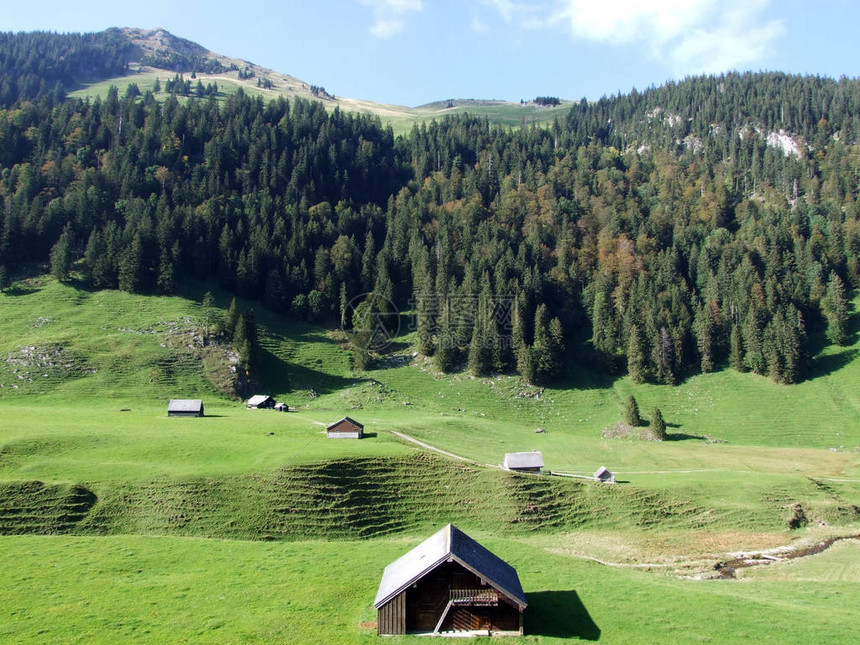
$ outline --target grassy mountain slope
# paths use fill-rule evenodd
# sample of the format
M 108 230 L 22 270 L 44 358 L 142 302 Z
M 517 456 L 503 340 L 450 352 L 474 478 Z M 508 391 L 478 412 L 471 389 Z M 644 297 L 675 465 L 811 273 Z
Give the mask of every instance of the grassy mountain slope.
M 197 70 L 193 84 L 199 79 L 204 85 L 217 82 L 222 97 L 235 93 L 240 88 L 247 94 L 268 100 L 282 96 L 289 98 L 296 97 L 322 101 L 329 111 L 339 108 L 346 111 L 370 114 L 378 117 L 398 133 L 407 132 L 414 123 L 440 117 L 446 114 L 467 112 L 486 116 L 491 122 L 518 127 L 523 123 L 550 123 L 557 115 L 564 114 L 570 105 L 566 102 L 553 108 L 500 101 L 461 100 L 443 101 L 416 107 L 382 104 L 363 99 L 342 97 L 335 94 L 328 96 L 313 91 L 312 83 L 239 59 L 212 52 L 197 44 L 175 36 L 162 29 L 148 30 L 127 28 L 114 31 L 132 45 L 128 75 L 87 81 L 69 94 L 73 97 L 92 99 L 105 96 L 112 85 L 118 87 L 121 94 L 129 83 L 136 83 L 142 91 L 153 90 L 158 79 L 163 88 L 166 81 L 175 75 L 176 70 L 154 67 L 151 63 L 152 56 L 194 58 L 213 62 L 223 66 L 223 70 L 209 72 Z M 184 77 L 190 78 L 190 70 L 185 72 Z M 163 91 L 156 96 L 167 98 Z
M 409 334 L 386 368 L 354 374 L 338 334 L 258 310 L 267 390 L 298 410 L 287 414 L 249 410 L 218 392 L 206 376 L 193 339 L 199 331 L 203 285 L 188 285 L 182 298 L 82 291 L 45 277 L 19 281 L 0 299 L 0 565 L 7 574 L 0 578 L 0 640 L 123 642 L 368 642 L 375 639 L 372 599 L 382 567 L 444 523 L 452 520 L 517 567 L 529 598 L 526 642 L 554 643 L 574 637 L 611 643 L 717 641 L 852 641 L 850 613 L 858 600 L 856 568 L 790 567 L 788 561 L 746 582 L 696 580 L 729 551 L 811 543 L 823 536 L 860 533 L 860 457 L 855 392 L 860 372 L 855 345 L 822 357 L 818 376 L 798 386 L 775 386 L 765 379 L 726 371 L 697 377 L 674 388 L 599 380 L 585 371 L 575 372 L 564 386 L 539 390 L 508 376 L 476 380 L 465 374 L 441 376 L 408 349 Z M 660 404 L 676 440 L 660 443 L 603 439 L 600 430 L 619 419 L 626 394 L 635 393 L 643 410 Z M 541 449 L 550 469 L 589 474 L 605 463 L 623 482 L 613 487 L 572 478 L 514 475 L 493 467 L 507 450 Z M 326 423 L 347 414 L 364 422 L 371 436 L 363 441 L 330 441 L 320 432 Z M 202 396 L 210 416 L 200 419 L 167 419 L 167 397 Z M 388 431 L 399 430 L 479 462 L 455 461 L 399 440 Z M 787 523 L 799 502 L 811 524 L 791 532 Z M 834 557 L 837 563 L 857 555 L 856 542 L 844 542 Z

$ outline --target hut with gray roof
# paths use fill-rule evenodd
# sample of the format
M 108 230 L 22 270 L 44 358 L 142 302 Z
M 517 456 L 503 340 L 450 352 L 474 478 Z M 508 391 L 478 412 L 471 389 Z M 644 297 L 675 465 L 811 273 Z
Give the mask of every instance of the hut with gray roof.
M 196 399 L 170 399 L 168 406 L 168 417 L 204 417 L 204 406 L 202 400 Z
M 385 568 L 374 603 L 378 613 L 378 634 L 436 633 L 470 633 L 523 635 L 523 614 L 527 601 L 515 569 L 451 524 L 442 529 Z
M 503 467 L 507 470 L 523 472 L 529 472 L 540 473 L 544 465 L 541 451 L 528 452 L 506 453 L 504 460 Z
M 607 483 L 616 483 L 616 479 L 615 475 L 604 466 L 602 466 L 596 471 L 594 476 L 595 480 L 600 482 Z
M 254 395 L 246 402 L 246 407 L 250 409 L 274 409 L 276 405 L 276 401 L 270 395 Z

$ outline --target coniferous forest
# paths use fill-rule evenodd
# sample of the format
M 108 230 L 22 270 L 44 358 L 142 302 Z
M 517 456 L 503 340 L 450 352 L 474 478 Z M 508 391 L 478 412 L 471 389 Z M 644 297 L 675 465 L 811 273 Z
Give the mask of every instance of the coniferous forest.
M 557 380 L 573 361 L 641 382 L 673 383 L 687 375 L 726 367 L 759 373 L 786 384 L 802 380 L 810 367 L 812 333 L 838 344 L 847 341 L 847 299 L 860 282 L 860 82 L 766 73 L 697 77 L 640 92 L 577 103 L 549 127 L 506 128 L 462 114 L 418 126 L 398 138 L 375 117 L 327 110 L 318 102 L 281 99 L 267 103 L 240 92 L 219 103 L 214 97 L 160 100 L 131 86 L 93 102 L 63 100 L 63 90 L 27 92 L 3 85 L 0 113 L 0 275 L 6 281 L 28 263 L 45 263 L 60 280 L 77 280 L 91 288 L 172 294 L 184 274 L 216 282 L 233 293 L 294 317 L 336 325 L 355 296 L 373 291 L 403 310 L 417 311 L 418 348 L 445 372 L 466 367 L 475 374 L 517 371 L 534 384 Z M 503 317 L 494 308 L 502 301 L 509 308 Z

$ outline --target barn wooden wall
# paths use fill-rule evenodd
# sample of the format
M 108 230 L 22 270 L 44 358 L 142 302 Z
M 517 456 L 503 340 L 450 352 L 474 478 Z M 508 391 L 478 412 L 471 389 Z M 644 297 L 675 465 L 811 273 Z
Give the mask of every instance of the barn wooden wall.
M 403 591 L 383 606 L 378 609 L 378 634 L 406 634 L 406 591 Z

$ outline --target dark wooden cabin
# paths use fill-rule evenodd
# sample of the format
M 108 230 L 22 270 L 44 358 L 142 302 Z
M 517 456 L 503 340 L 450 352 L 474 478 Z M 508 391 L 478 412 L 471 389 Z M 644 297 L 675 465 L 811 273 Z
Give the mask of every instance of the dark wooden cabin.
M 374 605 L 378 612 L 378 634 L 473 632 L 518 635 L 523 634 L 523 611 L 528 605 L 515 569 L 455 527 L 450 524 L 385 568 Z
M 204 406 L 202 400 L 173 399 L 169 401 L 168 412 L 168 417 L 204 417 Z
M 250 409 L 274 409 L 276 405 L 275 399 L 268 395 L 254 395 L 246 402 L 246 407 Z
M 332 438 L 348 438 L 361 439 L 363 435 L 364 426 L 360 423 L 348 417 L 344 418 L 327 426 L 326 431 L 327 437 Z

